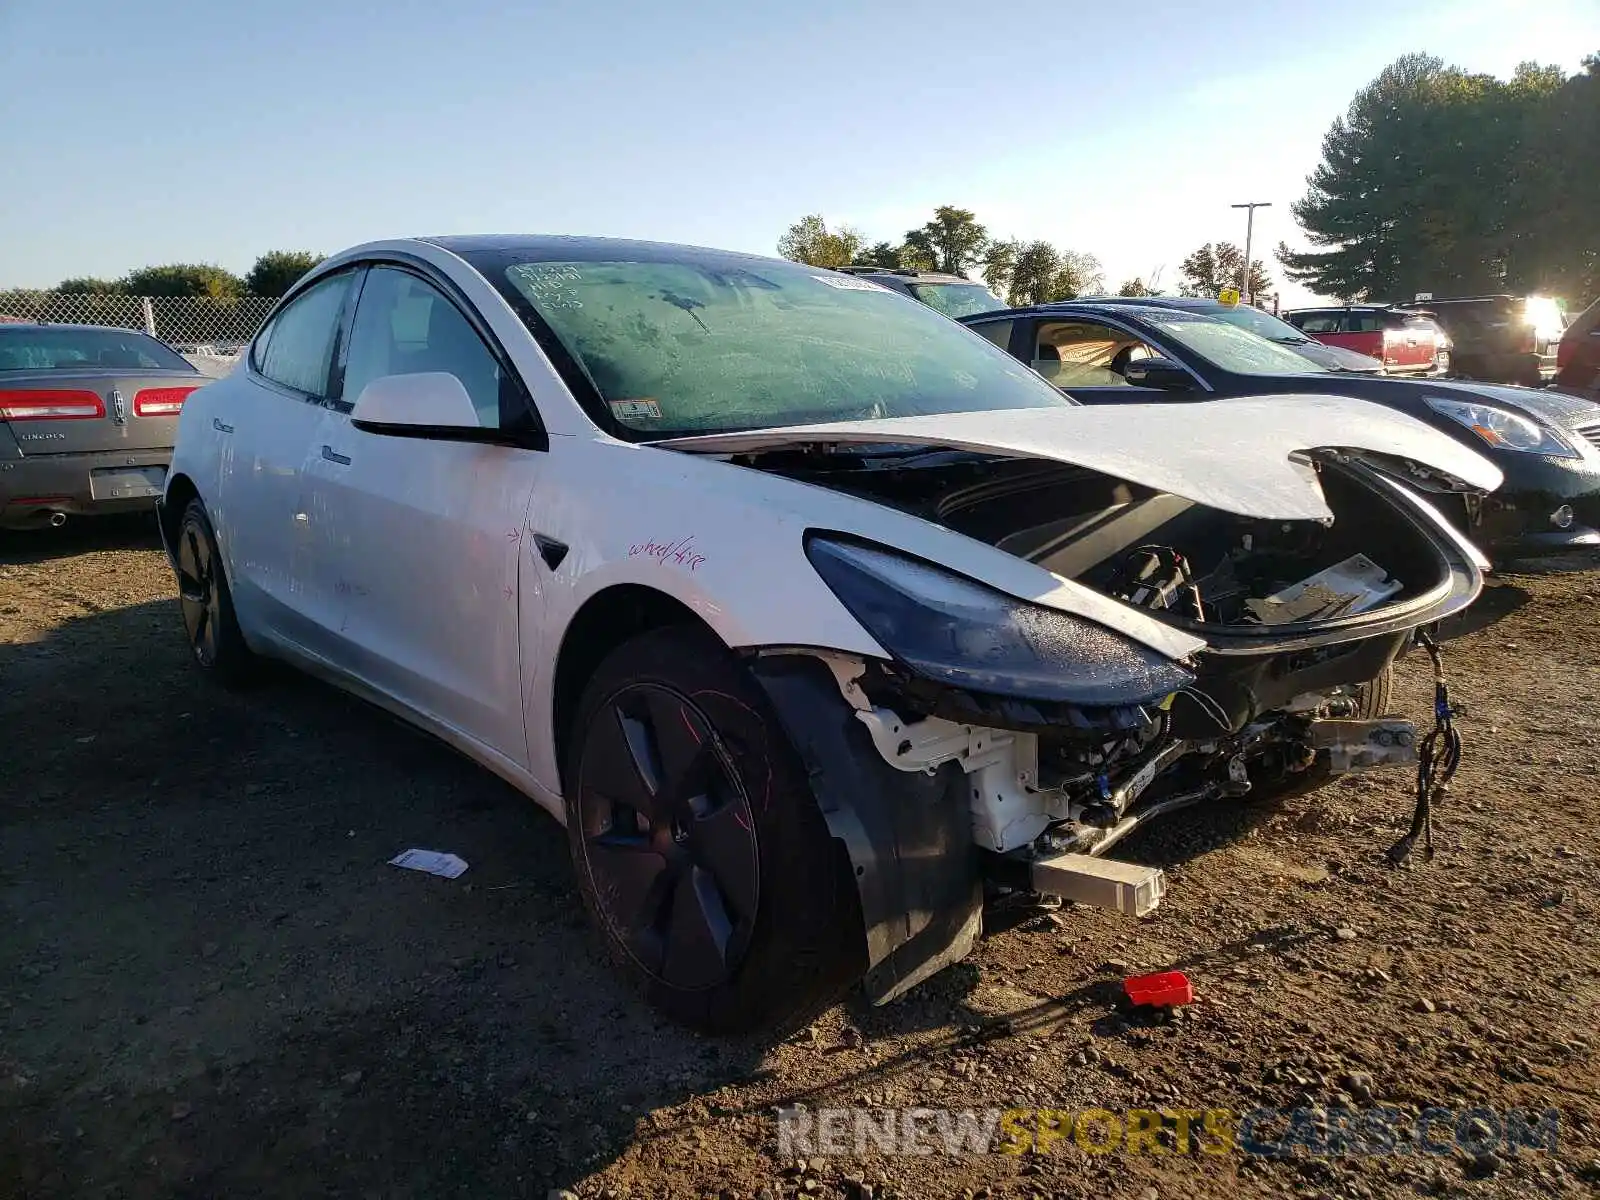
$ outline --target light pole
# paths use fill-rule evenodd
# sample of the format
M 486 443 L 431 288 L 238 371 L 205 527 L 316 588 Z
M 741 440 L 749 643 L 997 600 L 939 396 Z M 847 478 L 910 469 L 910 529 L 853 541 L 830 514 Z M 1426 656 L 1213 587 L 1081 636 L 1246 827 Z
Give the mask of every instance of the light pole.
M 1244 278 L 1241 290 L 1246 304 L 1253 304 L 1251 284 L 1252 266 L 1253 218 L 1255 209 L 1261 207 L 1270 207 L 1272 202 L 1249 202 L 1231 205 L 1232 208 L 1238 209 L 1242 208 L 1247 210 L 1247 230 L 1244 253 Z

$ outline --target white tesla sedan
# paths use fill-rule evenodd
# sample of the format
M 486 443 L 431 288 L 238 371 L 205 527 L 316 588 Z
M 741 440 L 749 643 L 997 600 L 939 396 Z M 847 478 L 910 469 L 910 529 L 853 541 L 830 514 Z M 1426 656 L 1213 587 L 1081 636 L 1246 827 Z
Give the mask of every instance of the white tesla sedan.
M 461 237 L 371 243 L 329 258 L 285 296 L 235 371 L 187 400 L 160 517 L 196 662 L 233 681 L 260 655 L 289 660 L 407 718 L 510 781 L 565 823 L 583 897 L 610 952 L 655 1003 L 679 1020 L 713 1032 L 783 1024 L 807 1015 L 857 980 L 880 1002 L 968 951 L 987 886 L 1052 893 L 1142 914 L 1161 897 L 1161 872 L 1099 856 L 1151 815 L 1358 767 L 1414 760 L 1410 725 L 1386 715 L 1388 666 L 1420 630 L 1473 601 L 1484 561 L 1418 493 L 1495 487 L 1498 472 L 1467 447 L 1399 413 L 1356 401 L 1301 397 L 1199 404 L 1080 408 L 984 338 L 868 281 L 789 262 L 672 245 L 560 237 Z

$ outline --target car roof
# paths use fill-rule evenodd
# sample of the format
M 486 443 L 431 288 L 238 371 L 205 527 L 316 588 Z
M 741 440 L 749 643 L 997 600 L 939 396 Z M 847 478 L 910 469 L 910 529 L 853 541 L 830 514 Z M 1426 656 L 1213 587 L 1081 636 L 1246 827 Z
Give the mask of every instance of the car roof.
M 1056 301 L 1010 308 L 963 316 L 955 319 L 965 323 L 1031 316 L 1070 315 L 1074 313 L 1131 315 L 1154 319 L 1169 315 L 1174 306 L 1140 302 L 1144 298 L 1119 298 L 1114 301 L 1103 298 L 1089 298 L 1069 301 Z M 1195 315 L 1207 320 L 1216 319 L 1204 312 L 1196 311 Z
M 1284 310 L 1284 314 L 1334 311 L 1387 311 L 1397 306 L 1387 304 L 1332 304 L 1301 306 Z
M 908 281 L 985 286 L 980 282 L 962 276 L 941 272 L 851 265 L 832 269 L 848 274 L 865 276 L 886 275 Z
M 1397 309 L 1408 312 L 1460 306 L 1486 305 L 1501 306 L 1516 306 L 1526 298 L 1509 295 L 1485 295 L 1485 296 L 1437 298 L 1425 301 L 1402 302 L 1393 306 Z
M 1137 297 L 1094 296 L 1082 297 L 1075 301 L 1054 303 L 1089 303 L 1119 306 L 1134 306 L 1176 308 L 1215 308 L 1226 307 L 1218 300 L 1205 297 L 1179 297 L 1159 296 Z
M 464 258 L 480 255 L 510 255 L 528 261 L 605 261 L 622 258 L 650 262 L 704 262 L 710 260 L 770 263 L 787 261 L 770 256 L 691 245 L 632 239 L 546 234 L 481 234 L 420 237 L 412 240 L 431 244 Z
M 15 330 L 58 331 L 65 329 L 124 334 L 131 334 L 143 337 L 152 337 L 146 331 L 123 326 L 96 325 L 79 322 L 49 322 L 5 320 L 0 322 L 0 330 L 7 331 Z

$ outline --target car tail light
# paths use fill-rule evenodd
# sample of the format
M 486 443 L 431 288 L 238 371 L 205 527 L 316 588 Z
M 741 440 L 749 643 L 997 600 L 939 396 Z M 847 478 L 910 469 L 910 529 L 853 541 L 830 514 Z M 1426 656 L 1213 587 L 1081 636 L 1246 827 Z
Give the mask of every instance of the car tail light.
M 11 421 L 92 419 L 105 417 L 104 401 L 97 393 L 84 390 L 14 389 L 0 391 L 0 420 Z
M 133 407 L 135 415 L 144 417 L 171 416 L 179 413 L 188 395 L 198 388 L 190 386 L 186 387 L 156 388 L 141 390 L 136 394 Z

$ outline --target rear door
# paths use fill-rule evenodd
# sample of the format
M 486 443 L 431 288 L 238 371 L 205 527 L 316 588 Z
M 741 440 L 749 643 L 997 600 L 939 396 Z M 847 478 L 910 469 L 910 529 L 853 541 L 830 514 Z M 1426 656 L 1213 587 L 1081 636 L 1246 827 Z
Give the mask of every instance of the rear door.
M 305 467 L 333 385 L 332 366 L 342 332 L 355 271 L 345 271 L 318 280 L 280 309 L 257 336 L 245 363 L 230 380 L 228 407 L 215 413 L 212 431 L 228 444 L 218 454 L 224 465 L 219 501 L 224 516 L 219 528 L 237 609 L 245 626 L 304 649 L 313 640 L 306 585 L 310 566 L 310 519 L 301 502 Z
M 1321 343 L 1366 353 L 1361 347 L 1372 343 L 1370 338 L 1364 339 L 1346 324 L 1349 314 L 1345 309 L 1307 311 L 1291 314 L 1290 321 L 1309 337 Z
M 1383 362 L 1386 370 L 1390 364 L 1386 356 L 1384 331 L 1385 325 L 1383 314 L 1373 309 L 1351 309 L 1343 311 L 1340 317 L 1338 337 L 1327 339 L 1332 344 L 1340 345 Z

